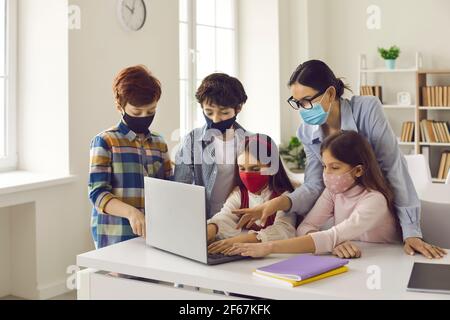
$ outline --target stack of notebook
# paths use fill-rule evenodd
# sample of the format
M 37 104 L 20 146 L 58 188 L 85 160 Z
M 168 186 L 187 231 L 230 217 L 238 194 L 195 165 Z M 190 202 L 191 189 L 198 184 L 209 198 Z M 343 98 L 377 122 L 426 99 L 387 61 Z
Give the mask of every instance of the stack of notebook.
M 332 257 L 327 257 L 311 255 L 301 255 L 255 270 L 253 274 L 256 276 L 281 285 L 292 287 L 298 286 L 315 281 L 336 275 L 346 272 L 349 269 L 345 266 L 349 261 Z

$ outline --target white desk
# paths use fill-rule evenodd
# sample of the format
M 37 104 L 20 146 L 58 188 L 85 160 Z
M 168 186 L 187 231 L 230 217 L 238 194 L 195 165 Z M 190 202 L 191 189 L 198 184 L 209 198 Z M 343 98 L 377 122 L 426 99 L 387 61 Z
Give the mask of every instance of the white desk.
M 302 300 L 313 299 L 450 299 L 450 295 L 408 292 L 406 289 L 412 267 L 414 262 L 444 263 L 450 265 L 450 255 L 440 260 L 428 260 L 421 256 L 406 256 L 401 245 L 383 245 L 358 243 L 363 252 L 363 258 L 350 261 L 347 273 L 295 288 L 284 288 L 253 276 L 252 272 L 255 268 L 267 265 L 289 257 L 285 255 L 270 256 L 264 259 L 238 261 L 216 266 L 208 266 L 148 247 L 143 239 L 134 239 L 116 245 L 79 255 L 76 262 L 80 267 L 91 268 L 79 272 L 79 297 L 83 299 L 223 299 L 223 296 L 135 280 L 122 279 L 99 274 L 96 270 L 120 273 L 138 277 L 174 283 L 271 299 L 298 299 Z M 369 290 L 366 283 L 370 276 L 367 272 L 367 267 L 377 265 L 381 271 L 381 290 Z

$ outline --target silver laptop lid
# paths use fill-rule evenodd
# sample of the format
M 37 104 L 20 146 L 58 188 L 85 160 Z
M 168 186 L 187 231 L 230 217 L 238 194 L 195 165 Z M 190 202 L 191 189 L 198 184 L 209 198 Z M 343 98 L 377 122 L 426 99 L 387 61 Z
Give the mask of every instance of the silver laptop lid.
M 145 192 L 146 232 L 147 237 L 146 243 L 151 246 L 191 259 L 201 262 L 207 263 L 207 244 L 206 223 L 205 200 L 205 189 L 204 187 L 151 178 L 144 178 Z

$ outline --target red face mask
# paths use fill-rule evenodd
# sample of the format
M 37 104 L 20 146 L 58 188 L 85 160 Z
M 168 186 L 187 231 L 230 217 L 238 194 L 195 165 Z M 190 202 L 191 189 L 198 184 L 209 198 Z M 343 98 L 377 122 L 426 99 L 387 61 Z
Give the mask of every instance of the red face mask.
M 268 184 L 270 177 L 269 175 L 263 175 L 259 172 L 247 172 L 241 171 L 240 173 L 239 171 L 240 178 L 243 183 L 247 189 L 249 191 L 252 193 L 256 193 L 260 191 Z

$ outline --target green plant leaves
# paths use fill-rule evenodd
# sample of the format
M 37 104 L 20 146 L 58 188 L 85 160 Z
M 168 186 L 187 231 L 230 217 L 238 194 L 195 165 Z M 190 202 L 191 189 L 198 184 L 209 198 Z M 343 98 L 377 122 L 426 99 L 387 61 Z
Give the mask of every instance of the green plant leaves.
M 386 60 L 396 60 L 399 56 L 401 52 L 400 48 L 394 45 L 389 48 L 390 49 L 378 48 L 378 51 L 382 58 Z
M 296 137 L 292 137 L 289 142 L 288 147 L 280 147 L 280 154 L 285 161 L 294 165 L 293 169 L 305 169 L 306 163 L 306 155 L 302 144 L 300 140 Z

